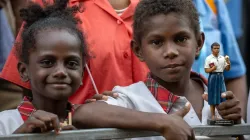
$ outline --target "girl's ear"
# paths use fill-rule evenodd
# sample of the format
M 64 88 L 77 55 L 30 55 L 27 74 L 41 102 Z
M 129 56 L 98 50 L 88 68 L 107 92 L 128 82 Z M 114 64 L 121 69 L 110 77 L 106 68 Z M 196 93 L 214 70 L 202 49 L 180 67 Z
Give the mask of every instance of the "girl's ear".
M 131 48 L 134 54 L 138 57 L 141 62 L 145 61 L 144 60 L 143 55 L 142 57 L 142 52 L 141 48 L 138 43 L 134 40 L 132 40 L 131 43 Z
M 205 35 L 202 31 L 198 37 L 196 51 L 195 55 L 196 55 L 197 58 L 200 54 L 200 52 L 204 44 L 205 39 Z
M 17 67 L 19 74 L 23 82 L 28 82 L 29 80 L 28 68 L 27 64 L 26 64 L 22 62 L 18 62 Z

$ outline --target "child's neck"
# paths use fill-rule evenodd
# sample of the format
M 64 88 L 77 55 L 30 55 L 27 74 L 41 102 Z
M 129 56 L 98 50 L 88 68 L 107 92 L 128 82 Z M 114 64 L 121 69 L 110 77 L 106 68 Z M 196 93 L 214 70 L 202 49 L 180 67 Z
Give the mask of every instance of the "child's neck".
M 65 117 L 66 119 L 67 114 L 66 109 L 67 111 L 67 105 L 68 101 L 67 100 L 59 101 L 49 99 L 43 96 L 41 96 L 38 94 L 33 94 L 33 98 L 32 103 L 37 110 L 43 110 L 47 112 L 50 112 L 57 115 L 60 120 L 64 121 Z
M 127 8 L 130 4 L 130 0 L 108 0 L 111 5 L 115 10 L 119 10 Z
M 183 77 L 180 81 L 174 82 L 167 82 L 155 76 L 152 77 L 162 86 L 171 92 L 178 96 L 185 96 L 190 90 L 193 86 L 193 83 L 191 79 L 190 80 L 190 75 L 189 75 L 185 77 Z

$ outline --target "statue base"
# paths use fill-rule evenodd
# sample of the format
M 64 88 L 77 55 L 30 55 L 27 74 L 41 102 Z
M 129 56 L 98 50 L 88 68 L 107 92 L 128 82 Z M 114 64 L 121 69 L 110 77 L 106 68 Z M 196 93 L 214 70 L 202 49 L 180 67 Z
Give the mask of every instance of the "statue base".
M 231 126 L 235 124 L 236 123 L 232 120 L 223 120 L 225 119 L 214 120 L 208 119 L 207 122 L 208 125 L 214 125 L 227 126 Z

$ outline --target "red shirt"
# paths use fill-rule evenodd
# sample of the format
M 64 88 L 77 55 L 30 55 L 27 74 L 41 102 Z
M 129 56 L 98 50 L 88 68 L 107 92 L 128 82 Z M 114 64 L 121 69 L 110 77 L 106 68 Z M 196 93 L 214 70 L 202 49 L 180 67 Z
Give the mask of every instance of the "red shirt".
M 88 64 L 94 80 L 99 91 L 101 93 L 106 90 L 111 90 L 116 85 L 123 86 L 127 86 L 131 84 L 136 82 L 145 80 L 148 70 L 145 64 L 139 61 L 139 59 L 133 54 L 130 46 L 130 42 L 132 38 L 132 17 L 136 6 L 139 0 L 131 0 L 131 3 L 124 13 L 120 16 L 117 15 L 115 11 L 109 3 L 108 0 L 71 0 L 69 5 L 77 5 L 81 2 L 83 4 L 85 11 L 76 15 L 81 19 L 82 23 L 79 25 L 84 32 L 88 43 L 88 47 L 90 52 L 91 58 Z M 21 81 L 20 77 L 17 70 L 17 60 L 14 55 L 15 51 L 13 49 L 8 58 L 4 67 L 2 71 L 1 78 L 5 79 L 9 81 L 24 87 L 29 88 L 29 83 L 25 83 Z M 93 86 L 90 80 L 89 76 L 85 70 L 83 81 L 83 85 L 79 89 L 74 95 L 70 97 L 70 101 L 75 104 L 79 104 L 84 102 L 87 98 L 91 98 L 95 93 Z M 20 40 L 20 32 L 19 34 L 16 40 Z M 42 0 L 36 0 L 40 5 Z
M 150 73 L 149 73 L 146 80 L 145 79 L 145 84 L 148 88 L 152 94 L 156 99 L 166 113 L 169 113 L 171 111 L 173 104 L 175 104 L 177 100 L 178 98 L 179 100 L 179 96 L 178 96 L 171 92 L 167 89 L 160 85 L 157 81 L 153 79 Z M 198 81 L 206 85 L 208 83 L 206 78 L 199 74 L 191 71 L 190 75 L 190 79 Z
M 25 96 L 22 101 L 17 108 L 23 120 L 24 121 L 28 120 L 28 119 L 33 113 L 37 111 L 37 110 L 33 105 L 31 101 L 33 100 L 29 97 Z M 67 105 L 67 110 L 65 111 L 73 113 L 72 114 L 72 116 L 75 110 L 78 106 L 74 106 L 76 105 L 70 103 L 69 101 Z M 67 118 L 65 119 L 68 119 L 68 115 Z

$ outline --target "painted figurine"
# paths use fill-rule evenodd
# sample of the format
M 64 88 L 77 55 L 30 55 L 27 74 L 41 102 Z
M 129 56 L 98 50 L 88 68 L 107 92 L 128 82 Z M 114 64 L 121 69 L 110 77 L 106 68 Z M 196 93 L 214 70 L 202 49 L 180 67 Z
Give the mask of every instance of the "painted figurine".
M 229 71 L 230 69 L 230 63 L 229 56 L 222 56 L 219 54 L 220 50 L 220 44 L 219 44 L 215 42 L 215 43 L 212 44 L 211 47 L 212 54 L 207 57 L 205 61 L 205 72 L 208 73 L 209 73 L 208 82 L 208 102 L 210 106 L 211 114 L 211 120 L 217 120 L 217 118 L 215 114 L 215 107 L 225 100 L 226 99 L 221 98 L 221 94 L 226 91 L 225 83 L 223 74 L 224 70 Z

